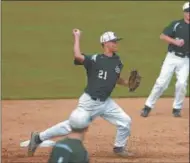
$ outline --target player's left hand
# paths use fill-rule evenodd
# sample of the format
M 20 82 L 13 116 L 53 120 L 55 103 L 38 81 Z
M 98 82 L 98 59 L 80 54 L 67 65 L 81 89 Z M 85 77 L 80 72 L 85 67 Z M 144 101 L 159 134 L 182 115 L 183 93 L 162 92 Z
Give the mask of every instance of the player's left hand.
M 142 78 L 137 70 L 132 70 L 129 77 L 128 82 L 128 87 L 130 92 L 134 92 L 139 86 L 141 82 L 141 78 Z

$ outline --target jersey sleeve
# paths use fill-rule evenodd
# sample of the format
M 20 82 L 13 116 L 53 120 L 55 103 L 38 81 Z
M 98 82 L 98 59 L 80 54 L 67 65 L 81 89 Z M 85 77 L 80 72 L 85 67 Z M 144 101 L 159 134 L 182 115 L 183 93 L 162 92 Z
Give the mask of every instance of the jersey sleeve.
M 177 23 L 177 21 L 175 21 L 171 22 L 168 26 L 165 27 L 162 33 L 165 35 L 172 37 L 174 37 L 175 32 L 173 31 L 176 29 L 174 29 Z
M 92 63 L 95 62 L 95 58 L 97 57 L 93 57 L 96 55 L 89 55 L 83 54 L 85 58 L 83 62 L 83 63 L 78 62 L 80 61 L 74 60 L 74 64 L 77 65 L 83 65 L 85 68 L 89 69 L 87 68 L 91 67 Z
M 124 66 L 122 62 L 120 62 L 119 67 L 121 71 L 122 71 L 122 70 Z
M 119 71 L 116 70 L 116 71 L 118 78 L 120 78 L 121 72 L 124 66 L 122 62 L 120 60 L 120 63 L 118 65 L 119 70 L 118 68 Z

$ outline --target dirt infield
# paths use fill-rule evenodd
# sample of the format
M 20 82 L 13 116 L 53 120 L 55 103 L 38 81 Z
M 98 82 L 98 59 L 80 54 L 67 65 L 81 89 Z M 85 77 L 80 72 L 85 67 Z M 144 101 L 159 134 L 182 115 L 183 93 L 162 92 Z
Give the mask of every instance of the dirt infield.
M 116 102 L 131 116 L 133 121 L 132 128 L 132 133 L 130 138 L 129 147 L 130 151 L 136 152 L 135 158 L 125 159 L 119 158 L 112 153 L 112 149 L 115 136 L 115 127 L 102 119 L 98 118 L 93 122 L 86 137 L 85 144 L 90 154 L 91 159 L 91 163 L 116 163 L 139 162 L 189 162 L 189 99 L 185 99 L 183 114 L 182 118 L 175 118 L 171 115 L 173 99 L 160 99 L 157 104 L 155 109 L 149 118 L 143 118 L 138 115 L 144 103 L 145 99 L 116 99 Z M 5 163 L 28 163 L 32 162 L 39 163 L 45 163 L 47 159 L 50 148 L 39 148 L 35 156 L 30 158 L 26 156 L 26 149 L 18 147 L 20 142 L 28 139 L 31 131 L 41 131 L 67 118 L 72 110 L 77 105 L 77 100 L 46 100 L 16 101 L 10 100 L 12 101 L 2 101 L 2 162 Z

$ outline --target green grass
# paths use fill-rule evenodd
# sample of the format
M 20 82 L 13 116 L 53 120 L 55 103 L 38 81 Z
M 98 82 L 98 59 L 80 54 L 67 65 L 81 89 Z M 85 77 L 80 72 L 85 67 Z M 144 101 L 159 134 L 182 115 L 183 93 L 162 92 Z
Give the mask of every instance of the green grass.
M 180 19 L 182 16 L 181 7 L 184 2 L 133 2 L 129 1 L 117 2 L 76 2 L 72 1 L 48 2 L 18 2 L 8 2 L 4 1 L 2 4 L 2 99 L 19 99 L 50 98 L 64 98 L 77 97 L 81 94 L 86 83 L 85 73 L 82 67 L 77 67 L 73 65 L 72 50 L 73 43 L 71 30 L 76 27 L 81 29 L 83 32 L 81 47 L 84 52 L 89 53 L 101 52 L 101 48 L 99 44 L 99 37 L 105 30 L 113 30 L 119 35 L 125 38 L 121 43 L 119 53 L 125 65 L 122 75 L 126 76 L 131 69 L 137 68 L 143 76 L 142 86 L 134 93 L 128 93 L 127 89 L 117 87 L 113 93 L 113 96 L 132 96 L 147 96 L 149 93 L 159 73 L 162 62 L 165 56 L 167 46 L 163 42 L 159 40 L 159 36 L 162 30 L 168 23 L 174 19 Z M 164 94 L 166 96 L 173 96 L 175 84 L 175 79 L 173 79 L 168 89 Z

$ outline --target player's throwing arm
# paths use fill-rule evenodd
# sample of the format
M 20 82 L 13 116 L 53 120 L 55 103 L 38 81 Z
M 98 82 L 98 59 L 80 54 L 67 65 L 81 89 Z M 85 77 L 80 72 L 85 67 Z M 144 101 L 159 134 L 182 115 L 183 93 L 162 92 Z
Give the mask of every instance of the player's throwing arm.
M 128 87 L 131 92 L 136 90 L 139 86 L 141 78 L 137 70 L 131 72 L 129 79 L 125 80 L 120 75 L 123 68 L 123 65 L 118 54 L 117 55 L 118 47 L 118 43 L 122 38 L 117 37 L 114 32 L 110 31 L 103 33 L 100 37 L 100 45 L 102 46 L 103 52 L 98 54 L 94 54 L 88 55 L 82 53 L 80 49 L 80 44 L 81 32 L 79 29 L 75 29 L 72 31 L 74 38 L 74 43 L 73 47 L 74 57 L 74 61 L 75 65 L 83 65 L 86 72 L 87 78 L 87 84 L 83 92 L 78 101 L 78 105 L 74 111 L 77 111 L 78 118 L 77 116 L 78 121 L 83 121 L 82 114 L 88 113 L 90 117 L 90 122 L 99 116 L 117 127 L 117 132 L 114 144 L 113 151 L 116 154 L 123 157 L 128 157 L 134 155 L 127 150 L 126 149 L 127 143 L 127 139 L 130 135 L 131 127 L 131 118 L 110 96 L 114 89 L 117 84 Z M 28 149 L 28 155 L 33 156 L 37 148 L 43 141 L 59 136 L 63 136 L 69 134 L 72 130 L 70 122 L 67 119 L 49 128 L 44 131 L 39 133 L 35 132 L 32 133 Z

